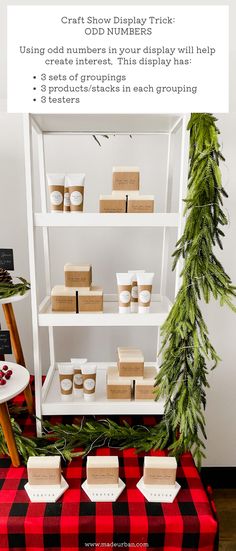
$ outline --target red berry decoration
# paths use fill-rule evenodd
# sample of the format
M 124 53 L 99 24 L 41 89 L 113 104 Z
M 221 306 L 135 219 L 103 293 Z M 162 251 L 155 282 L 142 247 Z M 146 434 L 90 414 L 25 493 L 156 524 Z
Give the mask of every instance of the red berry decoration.
M 8 372 L 8 366 L 7 365 L 3 365 L 2 370 L 6 372 L 7 370 Z
M 3 378 L 1 379 L 0 380 L 0 385 L 2 386 L 6 384 L 6 380 Z
M 10 378 L 11 376 L 13 373 L 14 372 L 10 369 L 9 368 L 7 374 L 9 374 Z
M 10 374 L 9 371 L 5 374 L 5 379 L 9 380 L 11 376 L 11 372 Z

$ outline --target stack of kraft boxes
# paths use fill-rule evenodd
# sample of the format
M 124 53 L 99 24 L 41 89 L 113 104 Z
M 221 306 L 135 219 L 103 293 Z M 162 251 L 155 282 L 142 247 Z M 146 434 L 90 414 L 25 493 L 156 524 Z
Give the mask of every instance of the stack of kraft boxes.
M 112 174 L 112 195 L 100 195 L 100 213 L 150 213 L 154 212 L 154 195 L 139 195 L 140 183 L 140 171 L 138 167 L 114 167 Z
M 103 288 L 92 285 L 92 266 L 90 265 L 77 266 L 70 264 L 66 264 L 64 267 L 65 285 L 58 285 L 54 287 L 51 292 L 51 297 L 52 311 L 75 312 L 103 312 Z
M 107 371 L 107 398 L 115 400 L 117 399 L 122 400 L 155 400 L 154 392 L 153 394 L 156 374 L 156 367 L 144 367 L 144 357 L 141 350 L 132 348 L 120 348 L 118 350 L 118 358 L 117 367 L 109 367 Z

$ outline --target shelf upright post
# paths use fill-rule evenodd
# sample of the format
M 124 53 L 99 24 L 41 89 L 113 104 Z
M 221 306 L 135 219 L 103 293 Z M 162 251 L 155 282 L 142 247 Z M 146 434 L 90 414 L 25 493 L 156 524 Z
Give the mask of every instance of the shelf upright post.
M 35 242 L 33 198 L 33 151 L 31 114 L 25 114 L 23 119 L 24 125 L 25 162 L 26 193 L 27 205 L 28 233 L 29 259 L 31 290 L 32 325 L 33 333 L 33 350 L 34 362 L 35 384 L 35 410 L 37 419 L 36 423 L 37 429 L 37 434 L 41 435 L 41 422 L 40 420 L 42 415 L 41 404 L 42 382 L 42 372 L 39 339 L 38 314 L 37 296 L 36 275 Z
M 178 231 L 177 240 L 179 240 L 183 232 L 185 221 L 185 217 L 183 216 L 184 206 L 183 200 L 186 195 L 188 179 L 188 173 L 189 151 L 189 134 L 187 131 L 187 127 L 189 116 L 184 114 L 182 119 L 181 134 L 181 149 L 180 166 L 179 189 L 179 216 Z M 179 290 L 181 283 L 181 274 L 183 263 L 181 258 L 177 264 L 175 274 L 176 274 L 175 281 L 175 297 Z
M 166 295 L 166 284 L 168 261 L 169 239 L 168 227 L 167 229 L 166 225 L 163 229 L 162 254 L 161 263 L 160 288 L 160 292 L 161 298 Z M 166 186 L 165 191 L 164 212 L 167 213 L 169 209 L 168 208 L 169 187 L 170 179 L 170 170 L 171 148 L 171 131 L 168 134 L 167 152 L 166 171 Z M 161 328 L 159 325 L 157 335 L 157 365 L 161 364 L 160 363 L 159 353 L 161 345 Z
M 41 211 L 43 215 L 47 213 L 46 182 L 45 158 L 44 135 L 42 131 L 37 132 L 38 152 L 39 176 L 40 185 L 41 205 Z M 43 233 L 43 240 L 44 262 L 45 275 L 46 291 L 47 296 L 51 296 L 51 271 L 50 260 L 49 237 L 49 232 L 48 227 L 44 226 L 42 229 Z M 49 340 L 50 366 L 55 366 L 55 354 L 54 335 L 54 331 L 52 326 L 48 328 Z

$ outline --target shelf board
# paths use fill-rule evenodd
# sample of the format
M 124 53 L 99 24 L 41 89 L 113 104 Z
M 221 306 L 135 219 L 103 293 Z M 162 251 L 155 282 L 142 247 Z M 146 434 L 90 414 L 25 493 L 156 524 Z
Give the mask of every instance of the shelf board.
M 112 114 L 76 114 L 31 114 L 31 118 L 44 133 L 80 133 L 103 134 L 118 134 L 123 133 L 127 134 L 144 133 L 169 133 L 181 117 L 181 115 L 175 114 Z
M 98 326 L 102 327 L 111 326 L 123 327 L 126 326 L 155 326 L 157 327 L 163 324 L 168 314 L 171 307 L 171 301 L 166 297 L 162 297 L 159 295 L 154 295 L 152 299 L 152 303 L 150 308 L 150 312 L 146 314 L 131 313 L 127 314 L 120 314 L 118 311 L 118 304 L 115 295 L 104 295 L 104 311 L 100 313 L 80 313 L 78 314 L 70 312 L 53 312 L 51 309 L 51 302 L 50 297 L 46 297 L 42 302 L 39 308 L 39 313 L 38 318 L 39 326 L 53 327 L 78 326 L 84 327 L 91 326 L 95 327 Z
M 59 213 L 35 213 L 34 218 L 34 225 L 37 227 L 178 227 L 179 219 L 179 213 L 131 213 L 127 214 L 119 213 Z
M 106 397 L 106 372 L 108 366 L 114 366 L 117 364 L 112 363 L 97 363 L 97 375 L 96 392 L 94 401 L 86 401 L 75 396 L 72 397 L 71 401 L 62 401 L 61 398 L 59 383 L 59 377 L 56 369 L 51 373 L 49 385 L 46 382 L 47 388 L 46 392 L 43 391 L 42 412 L 43 415 L 105 415 L 138 414 L 136 415 L 144 414 L 161 415 L 164 411 L 164 400 L 147 400 L 130 401 L 120 400 L 108 400 Z M 154 366 L 156 362 L 147 362 L 144 366 Z

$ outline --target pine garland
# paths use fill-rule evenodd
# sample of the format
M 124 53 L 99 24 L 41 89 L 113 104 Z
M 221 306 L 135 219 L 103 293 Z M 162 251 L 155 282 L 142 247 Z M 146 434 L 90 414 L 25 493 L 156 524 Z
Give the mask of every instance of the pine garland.
M 189 176 L 185 212 L 187 216 L 183 234 L 175 248 L 173 270 L 179 259 L 183 258 L 182 283 L 174 304 L 162 329 L 162 346 L 163 358 L 159 373 L 156 379 L 156 398 L 164 397 L 165 401 L 164 419 L 161 423 L 160 430 L 166 430 L 166 437 L 161 438 L 160 447 L 164 447 L 168 438 L 170 452 L 177 456 L 187 450 L 191 449 L 199 467 L 201 463 L 205 446 L 203 438 L 206 438 L 204 412 L 206 401 L 206 389 L 209 385 L 207 379 L 209 360 L 213 368 L 217 365 L 219 358 L 208 337 L 208 330 L 203 318 L 199 305 L 201 298 L 208 303 L 211 297 L 220 300 L 221 307 L 226 304 L 236 312 L 232 300 L 236 295 L 236 290 L 221 264 L 212 251 L 217 244 L 222 250 L 222 238 L 224 234 L 221 227 L 227 224 L 227 218 L 223 210 L 223 198 L 228 197 L 222 185 L 219 163 L 224 160 L 218 140 L 219 131 L 216 125 L 216 118 L 209 114 L 192 114 L 188 126 L 190 133 Z
M 212 297 L 220 301 L 221 306 L 226 305 L 236 311 L 232 301 L 236 295 L 236 289 L 214 253 L 214 247 L 218 246 L 222 249 L 223 226 L 227 224 L 227 218 L 223 210 L 223 198 L 227 196 L 221 182 L 220 161 L 224 161 L 218 140 L 219 131 L 216 125 L 216 118 L 209 114 L 192 114 L 188 127 L 190 134 L 189 177 L 185 209 L 186 222 L 183 234 L 178 242 L 174 254 L 173 270 L 178 260 L 183 259 L 182 282 L 174 304 L 162 328 L 162 360 L 155 387 L 156 399 L 163 397 L 165 401 L 165 409 L 162 421 L 153 427 L 131 426 L 124 422 L 121 426 L 109 419 L 98 421 L 92 420 L 76 425 L 52 425 L 47 422 L 43 423 L 43 438 L 27 438 L 22 435 L 19 425 L 11 419 L 18 449 L 25 462 L 30 455 L 50 455 L 59 454 L 66 460 L 90 452 L 93 448 L 105 445 L 122 449 L 133 447 L 138 451 L 148 452 L 152 449 L 163 449 L 168 447 L 170 453 L 177 456 L 186 451 L 191 450 L 199 467 L 204 456 L 205 423 L 204 412 L 206 404 L 206 389 L 208 385 L 208 363 L 213 368 L 217 365 L 219 358 L 209 339 L 208 330 L 202 315 L 199 304 L 203 298 L 207 303 Z M 8 453 L 1 429 L 0 430 L 0 452 Z M 83 451 L 75 451 L 79 447 Z
M 43 421 L 43 436 L 39 438 L 35 437 L 28 438 L 23 435 L 20 427 L 16 421 L 11 417 L 12 427 L 18 450 L 25 464 L 29 456 L 52 455 L 60 455 L 64 460 L 69 461 L 75 457 L 86 455 L 94 449 L 106 445 L 111 448 L 126 449 L 131 447 L 135 448 L 137 452 L 143 451 L 147 452 L 154 449 L 158 449 L 158 441 L 159 425 L 148 427 L 140 425 L 131 426 L 124 420 L 122 426 L 110 419 L 82 421 L 80 424 L 64 424 L 53 425 L 47 421 Z M 1 427 L 0 428 L 0 453 L 10 455 L 5 441 Z

